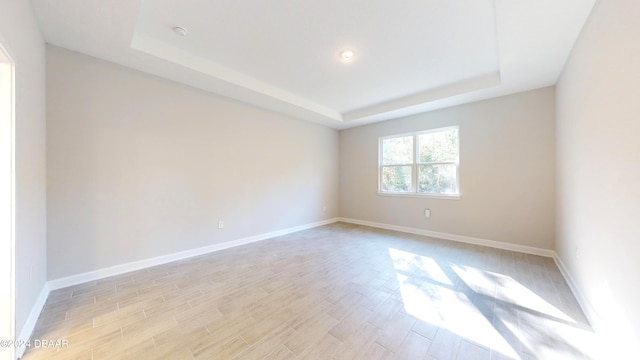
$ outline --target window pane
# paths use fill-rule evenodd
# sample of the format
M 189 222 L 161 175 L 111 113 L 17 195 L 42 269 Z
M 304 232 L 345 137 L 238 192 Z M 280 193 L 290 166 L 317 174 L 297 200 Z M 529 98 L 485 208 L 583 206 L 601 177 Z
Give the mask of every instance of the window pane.
M 457 183 L 457 165 L 453 164 L 441 164 L 439 165 L 420 165 L 418 168 L 418 192 L 421 193 L 444 194 L 458 194 Z
M 402 137 L 399 137 L 382 140 L 382 165 L 406 164 L 410 164 L 413 163 L 413 136 L 406 136 Z
M 422 134 L 418 136 L 419 162 L 423 163 L 438 162 L 457 161 L 458 157 L 458 130 L 447 130 L 444 131 Z
M 391 166 L 389 167 L 383 167 L 382 172 L 382 191 L 389 192 L 410 192 L 411 188 L 412 166 Z

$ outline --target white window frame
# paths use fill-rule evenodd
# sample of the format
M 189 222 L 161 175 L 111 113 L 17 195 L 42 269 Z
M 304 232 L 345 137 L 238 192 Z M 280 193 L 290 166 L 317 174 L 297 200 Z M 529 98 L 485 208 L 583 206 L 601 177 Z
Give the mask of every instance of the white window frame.
M 460 176 L 460 131 L 459 126 L 449 126 L 445 127 L 413 132 L 391 135 L 378 138 L 378 195 L 385 196 L 415 197 L 420 198 L 459 199 L 461 194 L 459 174 Z M 429 163 L 422 163 L 418 162 L 419 157 L 418 150 L 418 136 L 425 134 L 439 132 L 449 131 L 456 130 L 458 134 L 458 147 L 457 151 L 458 155 L 456 161 Z M 445 164 L 456 164 L 456 186 L 458 193 L 454 194 L 419 193 L 417 188 L 418 182 L 418 167 L 421 165 L 442 165 Z M 383 165 L 383 140 L 402 137 L 413 136 L 413 159 L 412 163 L 406 164 Z M 409 192 L 391 192 L 382 190 L 382 173 L 384 167 L 392 167 L 395 166 L 411 166 L 411 187 Z

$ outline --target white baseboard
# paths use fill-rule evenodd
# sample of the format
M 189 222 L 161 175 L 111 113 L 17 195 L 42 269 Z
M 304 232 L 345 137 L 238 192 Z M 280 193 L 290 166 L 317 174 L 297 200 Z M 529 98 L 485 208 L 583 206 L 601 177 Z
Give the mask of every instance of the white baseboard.
M 597 337 L 593 340 L 599 342 L 595 345 L 596 349 L 595 358 L 601 358 L 605 359 L 614 358 L 637 358 L 640 353 L 640 339 L 636 338 L 631 329 L 626 332 L 617 323 L 612 326 L 611 322 L 607 323 L 604 318 L 600 316 L 591 303 L 581 290 L 568 269 L 560 257 L 556 254 L 554 259 L 563 276 L 567 282 L 573 294 Z
M 391 230 L 421 235 L 443 239 L 456 241 L 495 248 L 548 257 L 553 258 L 561 273 L 567 282 L 573 294 L 591 325 L 597 333 L 602 321 L 594 308 L 584 295 L 568 270 L 556 252 L 552 250 L 538 248 L 483 239 L 458 235 L 413 228 L 360 220 L 347 218 L 340 218 L 341 222 L 349 223 Z
M 601 319 L 590 302 L 587 299 L 584 294 L 580 289 L 568 269 L 562 261 L 558 254 L 554 252 L 554 256 L 553 258 L 560 271 L 567 283 L 569 287 L 584 313 L 593 329 L 597 332 L 597 330 L 601 324 Z
M 466 243 L 501 249 L 547 257 L 554 257 L 555 253 L 553 250 L 539 248 L 490 240 L 466 236 L 439 232 L 421 229 L 393 225 L 368 221 L 346 218 L 339 218 L 339 221 L 355 224 L 396 231 L 420 235 Z
M 124 273 L 188 258 L 268 239 L 304 230 L 333 223 L 338 222 L 339 218 L 330 219 L 248 237 L 226 242 L 157 257 L 118 265 L 85 273 L 70 276 L 63 278 L 52 280 L 45 283 L 17 339 L 27 341 L 31 337 L 39 316 L 43 309 L 50 292 L 54 290 L 78 284 Z M 16 348 L 16 359 L 22 357 L 27 347 Z
M 354 219 L 339 217 L 294 227 L 199 248 L 119 265 L 49 281 L 44 285 L 20 333 L 18 339 L 27 341 L 31 336 L 38 318 L 45 304 L 50 291 L 62 288 L 150 267 L 243 245 L 337 222 L 342 222 L 426 236 L 484 246 L 553 258 L 592 326 L 596 327 L 600 322 L 599 318 L 593 307 L 582 293 L 568 270 L 555 251 L 551 250 L 478 238 L 460 235 L 444 233 L 427 230 Z M 16 357 L 19 358 L 25 353 L 26 347 L 16 348 Z
M 221 243 L 161 256 L 117 265 L 110 267 L 70 276 L 49 281 L 48 283 L 50 290 L 54 290 L 104 278 L 163 264 L 175 261 L 189 258 L 214 252 L 230 248 L 276 237 L 308 229 L 333 223 L 339 221 L 339 217 L 285 229 L 257 235 Z
M 30 312 L 28 317 L 21 330 L 17 340 L 23 343 L 30 339 L 37 322 L 38 318 L 44 307 L 49 294 L 50 290 L 48 283 L 45 283 L 35 303 Z M 26 346 L 23 346 L 16 348 L 15 353 L 17 359 L 21 358 L 26 350 Z

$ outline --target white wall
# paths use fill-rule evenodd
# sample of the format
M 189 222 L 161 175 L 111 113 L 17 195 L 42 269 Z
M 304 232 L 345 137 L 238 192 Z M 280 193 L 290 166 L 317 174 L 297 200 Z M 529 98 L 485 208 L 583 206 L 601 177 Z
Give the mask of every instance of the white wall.
M 624 358 L 633 358 L 629 345 L 640 339 L 640 213 L 640 3 L 636 0 L 601 0 L 596 5 L 575 47 L 557 86 L 557 113 L 558 205 L 557 252 L 586 298 L 595 311 L 601 330 L 608 332 L 620 343 L 608 347 L 608 351 L 620 350 Z
M 48 249 L 48 278 L 55 279 L 129 262 L 177 252 L 328 219 L 338 215 L 338 132 L 332 129 L 265 111 L 87 56 L 50 46 L 47 51 Z M 217 220 L 224 220 L 224 229 L 217 229 Z
M 440 232 L 547 249 L 553 249 L 554 233 L 554 206 L 555 148 L 554 131 L 555 93 L 552 87 L 537 90 L 370 125 L 341 131 L 340 136 L 340 213 L 343 217 Z M 458 125 L 460 140 L 460 186 L 462 197 L 458 200 L 381 196 L 377 194 L 377 171 L 378 137 L 447 126 Z M 432 217 L 429 221 L 422 215 L 425 208 L 432 209 Z
M 0 41 L 9 53 L 15 63 L 15 110 L 16 214 L 16 256 L 15 260 L 16 304 L 16 335 L 20 333 L 35 302 L 46 281 L 46 207 L 45 98 L 45 44 L 33 15 L 30 1 L 16 0 L 0 0 Z

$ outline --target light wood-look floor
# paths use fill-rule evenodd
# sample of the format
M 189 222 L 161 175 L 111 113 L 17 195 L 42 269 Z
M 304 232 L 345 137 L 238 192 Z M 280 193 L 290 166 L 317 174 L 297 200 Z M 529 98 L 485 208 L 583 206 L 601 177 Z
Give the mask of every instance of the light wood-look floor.
M 588 358 L 591 329 L 553 259 L 341 223 L 337 223 L 281 237 L 51 292 L 36 327 L 34 339 L 66 339 L 70 345 L 65 348 L 29 348 L 23 359 L 429 359 L 522 359 Z

